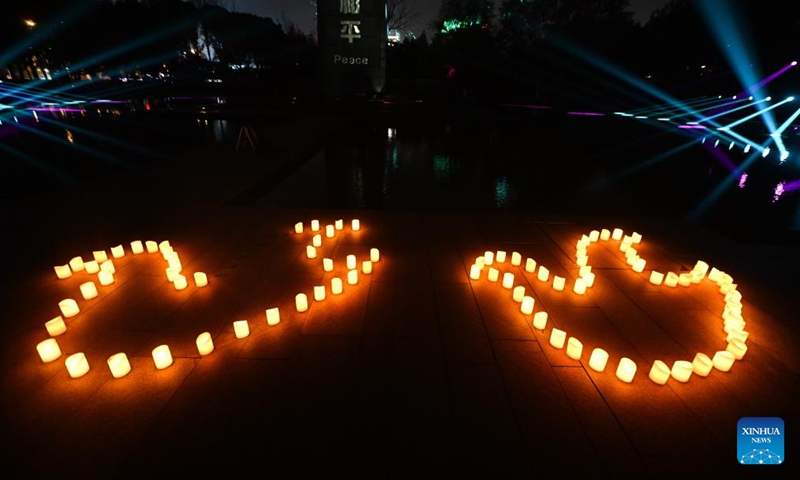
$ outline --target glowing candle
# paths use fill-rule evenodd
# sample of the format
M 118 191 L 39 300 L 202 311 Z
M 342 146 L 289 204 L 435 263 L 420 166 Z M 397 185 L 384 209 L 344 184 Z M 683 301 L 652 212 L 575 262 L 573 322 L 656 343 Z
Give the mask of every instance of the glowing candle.
M 493 267 L 489 267 L 488 273 L 487 277 L 489 281 L 493 282 L 497 282 L 499 278 L 499 270 Z
M 593 285 L 596 277 L 595 273 L 591 272 L 587 274 L 582 276 L 582 279 L 585 284 L 586 288 L 591 288 Z
M 343 230 L 343 220 L 341 219 L 337 219 L 334 224 L 335 230 Z
M 189 285 L 185 276 L 180 274 L 176 274 L 174 278 L 173 282 L 175 290 L 182 290 L 184 289 Z
M 335 234 L 334 226 L 332 225 L 326 225 L 326 237 L 329 238 L 333 238 Z
M 100 285 L 104 286 L 111 285 L 114 281 L 114 277 L 112 272 L 105 270 L 98 272 L 98 280 Z
M 354 285 L 358 283 L 358 271 L 354 269 L 348 271 L 347 280 L 347 281 L 349 285 Z
M 553 278 L 553 288 L 558 291 L 563 291 L 565 286 L 565 277 L 555 276 Z
M 505 272 L 503 276 L 502 285 L 504 288 L 508 289 L 512 289 L 514 285 L 514 274 L 511 272 Z
M 197 287 L 204 287 L 208 285 L 208 281 L 206 273 L 202 272 L 195 272 L 193 275 L 194 280 Z
M 600 231 L 596 230 L 594 230 L 590 232 L 589 237 L 590 242 L 597 242 L 600 236 Z
M 583 346 L 581 342 L 577 339 L 571 336 L 567 342 L 567 348 L 566 352 L 567 356 L 575 360 L 579 360 L 582 354 L 582 350 Z
M 338 295 L 342 293 L 343 289 L 343 283 L 341 278 L 335 277 L 331 279 L 331 290 L 334 295 Z
M 131 242 L 131 249 L 133 254 L 140 254 L 144 252 L 143 244 L 140 240 L 136 240 L 136 241 Z
M 50 320 L 45 323 L 45 326 L 48 332 L 51 337 L 58 336 L 66 331 L 66 326 L 64 322 L 63 317 L 58 316 Z
M 61 356 L 61 351 L 57 342 L 55 338 L 50 338 L 37 344 L 37 350 L 41 359 L 44 363 L 48 363 L 53 361 L 57 359 Z
M 162 254 L 173 251 L 172 247 L 169 241 L 170 240 L 164 240 L 159 243 L 158 244 L 158 249 Z
M 609 354 L 604 350 L 600 348 L 595 348 L 592 352 L 589 363 L 590 368 L 596 371 L 601 372 L 605 369 L 609 356 Z
M 84 266 L 84 262 L 82 258 L 83 257 L 78 256 L 73 258 L 69 261 L 69 265 L 73 272 L 76 272 L 83 271 L 85 267 Z
M 577 279 L 576 279 L 574 284 L 573 291 L 575 293 L 581 295 L 585 294 L 586 290 L 586 285 L 583 279 L 579 278 Z
M 732 339 L 736 339 L 744 343 L 747 339 L 750 333 L 746 331 L 735 330 L 731 330 L 728 334 L 726 338 L 726 342 L 730 342 Z
M 641 258 L 636 258 L 632 266 L 632 270 L 638 273 L 642 273 L 644 269 L 646 264 L 646 260 Z
M 729 284 L 727 283 L 720 286 L 719 291 L 720 293 L 725 294 L 729 293 L 729 292 L 734 290 L 737 288 L 737 284 Z
M 494 252 L 488 251 L 487 250 L 484 254 L 485 265 L 492 265 L 494 262 Z
M 723 330 L 726 334 L 730 334 L 733 331 L 744 331 L 746 326 L 746 322 L 742 321 L 731 320 L 724 322 Z
M 539 267 L 538 274 L 537 276 L 538 280 L 545 282 L 549 279 L 549 270 L 545 267 L 540 265 Z
M 122 352 L 115 354 L 108 358 L 107 363 L 112 374 L 113 378 L 120 378 L 126 376 L 131 370 L 131 366 L 129 362 L 128 358 L 126 354 Z
M 600 235 L 600 240 L 607 241 L 610 239 L 611 234 L 610 230 L 604 228 L 604 229 L 601 230 Z
M 691 277 L 692 276 L 687 273 L 683 273 L 678 276 L 678 284 L 682 286 L 687 286 L 691 285 Z
M 239 339 L 246 338 L 249 334 L 249 325 L 247 320 L 240 320 L 233 322 L 235 336 Z
M 362 262 L 362 272 L 365 274 L 371 274 L 372 272 L 372 262 L 368 260 Z
M 632 382 L 636 371 L 636 364 L 630 359 L 626 357 L 622 357 L 620 361 L 617 368 L 616 372 L 616 376 L 621 380 L 627 383 Z
M 322 238 L 320 234 L 315 234 L 312 239 L 312 245 L 315 247 L 321 247 L 322 243 Z
M 347 255 L 346 260 L 346 266 L 348 270 L 351 270 L 356 269 L 357 263 L 356 256 L 351 254 L 352 255 Z
M 370 251 L 370 260 L 374 263 L 378 262 L 380 259 L 380 254 L 379 249 L 375 248 L 371 248 Z
M 633 232 L 631 235 L 631 239 L 632 243 L 637 244 L 641 243 L 642 237 L 642 235 L 636 232 Z
M 268 325 L 272 326 L 276 325 L 280 323 L 280 315 L 278 307 L 274 307 L 266 310 L 266 320 Z
M 521 303 L 524 298 L 525 294 L 525 288 L 522 284 L 518 286 L 514 287 L 512 295 L 513 300 L 518 303 Z
M 745 343 L 739 339 L 733 338 L 727 345 L 726 349 L 729 353 L 733 354 L 736 360 L 741 360 L 746 352 L 747 351 L 747 347 Z
M 623 235 L 623 231 L 619 228 L 615 228 L 612 233 L 611 238 L 614 240 L 621 240 Z
M 148 253 L 155 253 L 159 251 L 159 248 L 157 242 L 153 241 L 146 241 L 145 244 L 146 249 Z
M 681 360 L 674 363 L 670 373 L 673 378 L 679 381 L 684 383 L 688 381 L 692 375 L 693 369 L 693 363 L 688 361 Z
M 580 267 L 582 267 L 587 266 L 588 262 L 588 256 L 584 254 L 585 255 L 578 255 L 576 259 L 576 264 Z
M 111 259 L 108 259 L 100 264 L 100 270 L 108 272 L 112 274 L 116 273 L 115 265 Z
M 507 253 L 504 251 L 497 251 L 495 258 L 495 260 L 499 263 L 504 263 L 506 260 Z
M 311 221 L 311 230 L 314 232 L 316 232 L 320 230 L 320 225 L 319 220 L 315 219 Z
M 316 249 L 313 245 L 308 245 L 306 248 L 306 252 L 308 259 L 312 259 L 316 258 Z
M 69 318 L 74 316 L 78 314 L 80 310 L 76 301 L 72 299 L 65 299 L 59 302 L 59 307 L 62 313 L 65 318 Z
M 56 266 L 54 268 L 58 279 L 64 279 L 68 278 L 72 275 L 72 271 L 69 265 L 67 263 L 66 265 Z
M 306 293 L 298 293 L 295 298 L 296 308 L 298 312 L 303 312 L 307 311 L 308 307 L 308 299 Z
M 124 256 L 125 254 L 124 249 L 122 245 L 118 245 L 116 246 L 111 248 L 111 252 L 113 257 L 116 258 L 120 258 Z
M 201 355 L 207 355 L 211 353 L 214 349 L 213 339 L 212 338 L 210 332 L 203 332 L 197 337 L 196 342 L 197 347 L 198 351 Z
M 657 271 L 651 271 L 651 274 L 649 279 L 650 283 L 651 283 L 655 285 L 661 285 L 663 282 L 664 278 L 664 274 Z
M 553 328 L 551 332 L 549 343 L 554 347 L 559 349 L 563 348 L 566 336 L 566 332 L 559 329 Z
M 84 283 L 80 285 L 80 290 L 84 299 L 91 299 L 97 297 L 98 293 L 96 286 L 93 281 L 89 281 Z
M 173 251 L 168 254 L 165 258 L 167 261 L 169 266 L 174 269 L 178 272 L 182 272 L 182 265 L 178 253 Z
M 700 273 L 705 276 L 708 272 L 709 268 L 709 264 L 707 262 L 700 260 L 698 260 L 695 265 L 693 269 L 693 271 Z
M 180 274 L 177 270 L 171 267 L 167 267 L 165 270 L 166 275 L 169 282 L 174 282 L 176 276 Z
M 477 265 L 479 266 L 481 270 L 483 270 L 485 266 L 485 257 L 481 256 L 477 256 L 475 260 L 475 265 Z
M 525 271 L 531 273 L 535 272 L 537 264 L 535 260 L 531 258 L 527 258 L 526 261 Z
M 330 258 L 323 258 L 323 269 L 325 272 L 329 272 L 333 271 L 334 267 L 333 260 Z
M 301 222 L 297 222 L 295 225 L 295 233 L 298 234 L 302 234 L 304 229 L 303 228 L 303 223 Z
M 534 305 L 535 302 L 533 297 L 528 296 L 524 296 L 521 303 L 520 310 L 522 313 L 528 315 L 533 313 Z
M 84 353 L 79 352 L 66 357 L 65 364 L 71 378 L 78 378 L 84 376 L 90 369 L 88 362 Z
M 722 272 L 715 267 L 712 267 L 708 273 L 708 279 L 716 283 L 718 283 Z
M 512 252 L 511 261 L 511 265 L 516 266 L 520 266 L 521 264 L 521 257 L 520 253 L 516 252 Z
M 660 360 L 656 360 L 653 364 L 649 373 L 649 378 L 655 383 L 660 385 L 664 385 L 668 380 L 670 376 L 670 369 L 664 362 Z
M 631 243 L 628 242 L 623 240 L 620 244 L 619 249 L 622 252 L 626 252 L 631 251 L 631 254 L 635 254 L 636 250 L 632 248 Z
M 354 231 L 359 231 L 360 229 L 360 221 L 357 219 L 353 219 L 351 222 L 351 229 Z
M 715 353 L 712 362 L 713 366 L 718 370 L 724 372 L 728 372 L 732 366 L 735 360 L 735 357 L 733 353 L 726 351 L 719 351 Z
M 93 251 L 93 257 L 95 261 L 99 264 L 107 260 L 108 258 L 107 253 L 104 249 L 100 251 Z
M 155 365 L 157 369 L 164 369 L 172 365 L 173 359 L 168 345 L 164 344 L 159 346 L 152 350 L 152 355 Z
M 315 286 L 314 289 L 314 297 L 315 301 L 321 301 L 325 300 L 326 296 L 326 293 L 325 286 Z
M 481 267 L 476 264 L 472 264 L 470 268 L 470 278 L 474 280 L 478 280 L 480 277 Z
M 706 355 L 702 353 L 697 353 L 692 363 L 694 373 L 699 375 L 705 377 L 709 374 L 713 366 L 712 360 Z
M 100 269 L 98 264 L 95 260 L 91 260 L 84 263 L 84 270 L 89 274 L 93 274 L 97 273 Z
M 668 272 L 665 278 L 663 283 L 665 286 L 672 287 L 677 287 L 679 278 L 677 274 L 673 272 Z
M 533 327 L 539 330 L 543 330 L 546 326 L 549 317 L 548 313 L 544 311 L 540 311 L 535 313 L 533 317 Z

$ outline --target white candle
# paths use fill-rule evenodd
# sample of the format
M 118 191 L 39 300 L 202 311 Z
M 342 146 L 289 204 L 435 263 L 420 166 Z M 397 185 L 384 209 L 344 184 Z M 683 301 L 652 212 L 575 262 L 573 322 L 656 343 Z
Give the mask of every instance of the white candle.
M 503 276 L 502 285 L 504 288 L 508 289 L 512 289 L 514 285 L 514 274 L 511 272 L 505 272 Z
M 316 232 L 320 230 L 320 225 L 319 220 L 315 219 L 311 221 L 311 228 L 312 232 Z
M 589 363 L 589 367 L 596 371 L 601 372 L 605 369 L 609 356 L 607 352 L 600 348 L 595 348 L 592 352 Z
M 276 325 L 280 323 L 280 313 L 278 307 L 274 307 L 266 310 L 266 320 L 268 325 L 272 326 Z
M 378 262 L 380 259 L 380 253 L 378 249 L 376 248 L 371 248 L 370 251 L 370 260 L 374 263 Z
M 72 299 L 65 299 L 59 302 L 59 307 L 62 313 L 65 318 L 69 318 L 74 316 L 78 314 L 80 310 L 76 301 Z
M 316 249 L 313 245 L 308 245 L 306 248 L 306 252 L 308 259 L 312 259 L 316 258 Z
M 315 234 L 312 239 L 312 245 L 317 248 L 321 247 L 322 243 L 322 236 L 319 234 Z
M 169 241 L 170 240 L 164 240 L 159 243 L 158 244 L 158 250 L 164 255 L 165 255 L 173 251 L 173 249 Z
M 84 353 L 79 352 L 66 357 L 65 364 L 71 378 L 78 378 L 84 376 L 90 369 L 88 362 Z
M 354 269 L 348 271 L 347 279 L 347 283 L 351 285 L 354 285 L 358 283 L 358 271 Z
M 55 338 L 49 338 L 37 344 L 37 350 L 39 354 L 41 359 L 44 363 L 48 363 L 53 361 L 57 359 L 61 356 L 61 351 L 57 342 Z
M 351 222 L 351 229 L 354 231 L 359 231 L 360 229 L 360 221 L 357 219 L 353 219 Z
M 100 271 L 99 265 L 96 260 L 91 260 L 84 263 L 84 270 L 89 274 L 94 274 Z
M 152 350 L 152 355 L 155 365 L 157 369 L 164 369 L 172 365 L 173 359 L 170 351 L 169 346 L 164 344 L 159 346 Z
M 157 243 L 154 241 L 146 241 L 145 243 L 146 249 L 148 253 L 154 253 L 159 252 L 159 248 Z
M 124 249 L 122 245 L 118 245 L 116 246 L 111 248 L 111 252 L 113 257 L 116 258 L 120 258 L 124 256 L 125 254 Z
M 90 299 L 94 298 L 98 296 L 98 292 L 95 284 L 91 281 L 84 283 L 80 285 L 80 290 L 82 295 L 84 299 Z
M 368 260 L 362 262 L 362 272 L 365 274 L 371 274 L 372 272 L 372 262 Z
M 144 252 L 143 244 L 140 240 L 136 240 L 136 241 L 131 242 L 131 249 L 133 254 L 140 254 Z
M 99 264 L 107 260 L 108 260 L 107 252 L 104 250 L 100 250 L 102 251 L 93 251 L 93 256 L 95 261 Z
M 68 278 L 72 275 L 72 271 L 69 265 L 67 263 L 66 265 L 56 266 L 54 268 L 58 279 L 64 279 Z
M 631 237 L 632 243 L 637 244 L 641 243 L 642 237 L 642 235 L 636 232 L 631 233 Z
M 84 264 L 83 259 L 79 256 L 72 258 L 69 263 L 70 267 L 71 268 L 73 272 L 77 272 L 85 270 L 84 269 Z
M 579 278 L 577 279 L 576 279 L 574 284 L 573 291 L 575 293 L 581 295 L 585 294 L 586 290 L 586 285 L 583 279 Z
M 692 363 L 694 373 L 699 375 L 705 377 L 709 374 L 713 366 L 712 360 L 706 355 L 702 353 L 697 353 Z
M 671 376 L 675 379 L 683 383 L 687 382 L 690 378 L 693 371 L 693 366 L 692 362 L 681 360 L 674 362 L 673 366 L 671 370 Z
M 295 304 L 296 302 L 296 308 L 298 312 L 303 312 L 307 311 L 308 307 L 308 299 L 306 293 L 300 293 L 296 295 Z
M 533 313 L 534 305 L 534 298 L 529 296 L 524 296 L 521 303 L 520 309 L 522 313 L 528 315 Z
M 109 357 L 107 361 L 110 370 L 114 378 L 120 378 L 126 376 L 131 370 L 131 366 L 128 359 L 127 354 L 120 352 Z
M 336 230 L 343 230 L 343 219 L 337 219 L 334 225 Z
M 175 290 L 182 290 L 184 289 L 189 285 L 185 276 L 180 274 L 178 274 L 174 276 L 174 278 L 173 282 Z
M 60 335 L 64 333 L 67 329 L 64 321 L 62 316 L 58 316 L 46 322 L 45 325 L 49 335 L 52 337 Z
M 342 279 L 338 277 L 335 277 L 331 279 L 331 290 L 334 295 L 338 295 L 342 293 L 343 289 L 343 284 Z
M 547 312 L 543 311 L 539 311 L 534 314 L 533 319 L 533 327 L 539 330 L 543 330 L 546 326 L 549 316 Z
M 632 270 L 638 273 L 642 273 L 644 269 L 646 262 L 647 261 L 641 258 L 637 258 L 634 262 L 632 268 Z
M 720 371 L 724 372 L 728 372 L 735 361 L 735 357 L 733 353 L 726 351 L 719 351 L 715 353 L 712 361 L 713 367 Z
M 553 288 L 558 291 L 562 291 L 564 290 L 565 282 L 565 277 L 555 276 L 553 278 Z
M 553 328 L 551 332 L 549 343 L 554 347 L 559 349 L 563 348 L 566 336 L 566 332 L 556 328 Z
M 665 278 L 663 283 L 665 286 L 672 287 L 677 287 L 679 278 L 677 274 L 673 272 L 668 272 Z
M 325 286 L 315 286 L 314 289 L 314 297 L 315 301 L 321 301 L 325 300 L 326 296 L 326 291 Z
M 478 280 L 480 277 L 481 267 L 476 264 L 472 264 L 470 268 L 470 278 L 474 280 Z
M 333 260 L 330 258 L 323 258 L 323 269 L 325 272 L 329 272 L 333 271 L 334 267 Z
M 668 380 L 670 376 L 670 369 L 664 362 L 660 360 L 656 360 L 652 366 L 649 374 L 649 378 L 655 383 L 660 385 L 664 385 Z
M 602 229 L 600 233 L 600 240 L 607 241 L 610 239 L 611 232 L 607 229 Z
M 538 274 L 537 276 L 538 280 L 545 282 L 549 279 L 549 271 L 550 270 L 545 267 L 540 265 L 539 267 Z
M 531 273 L 535 272 L 537 264 L 535 260 L 531 258 L 527 258 L 526 261 L 525 271 Z
M 497 251 L 495 258 L 495 260 L 499 263 L 504 263 L 506 260 L 507 253 L 504 251 Z
M 735 356 L 733 357 L 737 360 L 741 360 L 746 352 L 747 348 L 746 343 L 736 338 L 732 338 L 725 349 Z
M 737 330 L 733 329 L 728 333 L 726 338 L 726 342 L 731 342 L 735 338 L 743 343 L 745 343 L 750 333 L 746 331 Z
M 239 339 L 246 338 L 249 334 L 249 325 L 247 320 L 240 320 L 233 322 L 235 336 Z
M 636 370 L 636 364 L 630 359 L 626 357 L 622 357 L 617 367 L 616 374 L 617 377 L 624 382 L 629 383 L 633 380 Z
M 204 287 L 208 285 L 208 281 L 206 273 L 202 272 L 195 272 L 193 275 L 194 280 L 197 287 Z
M 654 284 L 655 285 L 661 285 L 663 282 L 664 278 L 664 274 L 660 272 L 653 270 L 655 271 L 651 271 L 651 274 L 649 279 L 650 283 Z
M 111 285 L 114 281 L 114 277 L 112 272 L 103 270 L 98 273 L 98 280 L 101 286 L 106 286 Z
M 170 283 L 174 282 L 176 276 L 180 273 L 175 269 L 171 267 L 166 267 L 165 271 L 167 278 Z
M 302 234 L 304 229 L 303 228 L 303 223 L 301 222 L 297 222 L 295 225 L 295 233 L 298 234 Z
M 197 337 L 196 342 L 197 347 L 198 351 L 201 355 L 207 355 L 211 353 L 214 349 L 213 339 L 212 338 L 210 332 L 203 332 Z
M 678 284 L 682 286 L 689 286 L 693 283 L 691 281 L 691 277 L 692 276 L 687 273 L 683 273 L 678 276 Z
M 591 288 L 593 285 L 596 277 L 594 272 L 590 272 L 587 274 L 582 276 L 582 279 L 586 287 L 587 288 Z
M 332 225 L 326 225 L 326 237 L 329 238 L 333 238 L 335 234 L 334 226 Z
M 619 228 L 615 228 L 612 233 L 611 238 L 614 240 L 621 240 L 623 235 L 623 231 Z
M 519 285 L 515 287 L 514 287 L 512 295 L 513 300 L 518 303 L 521 303 L 525 295 L 525 288 L 523 285 Z
M 516 252 L 512 252 L 511 261 L 511 265 L 516 266 L 520 266 L 521 264 L 521 257 L 520 253 Z
M 356 269 L 357 263 L 356 256 L 351 254 L 352 255 L 347 255 L 346 260 L 346 266 L 348 270 L 352 270 Z
M 113 260 L 109 259 L 100 264 L 100 270 L 102 271 L 106 271 L 112 274 L 116 273 L 115 264 L 114 266 Z
M 571 336 L 567 342 L 567 348 L 566 352 L 568 357 L 573 358 L 571 359 L 579 360 L 582 354 L 582 350 L 583 346 L 581 342 L 577 339 Z
M 490 251 L 486 251 L 484 254 L 484 264 L 487 265 L 492 265 L 494 261 L 494 252 Z
M 499 270 L 493 267 L 488 268 L 488 273 L 487 277 L 489 281 L 493 282 L 497 282 L 499 278 Z

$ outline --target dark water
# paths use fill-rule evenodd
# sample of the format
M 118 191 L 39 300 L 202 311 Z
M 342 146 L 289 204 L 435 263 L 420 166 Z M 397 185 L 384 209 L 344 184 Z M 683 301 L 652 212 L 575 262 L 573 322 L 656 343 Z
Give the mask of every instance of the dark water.
M 716 145 L 696 132 L 609 116 L 573 116 L 560 112 L 521 115 L 498 112 L 476 115 L 394 116 L 358 120 L 343 130 L 313 159 L 260 201 L 264 204 L 280 206 L 385 210 L 489 211 L 605 216 L 638 215 L 697 218 L 721 229 L 788 231 L 794 229 L 800 198 L 797 191 L 786 191 L 775 201 L 775 185 L 800 178 L 797 158 L 780 165 L 776 157 L 755 160 L 746 169 L 747 177 L 740 189 L 741 172 L 734 173 L 752 154 L 744 154 L 742 146 L 727 150 L 728 144 Z

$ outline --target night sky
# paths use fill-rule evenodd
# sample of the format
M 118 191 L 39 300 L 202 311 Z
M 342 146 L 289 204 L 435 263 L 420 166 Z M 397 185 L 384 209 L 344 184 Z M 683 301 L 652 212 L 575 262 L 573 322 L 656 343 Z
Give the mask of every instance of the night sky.
M 223 1 L 223 5 L 241 12 L 252 13 L 264 17 L 269 17 L 279 23 L 283 23 L 283 18 L 294 23 L 303 31 L 307 33 L 317 28 L 314 16 L 314 8 L 310 0 L 228 0 L 227 4 Z M 418 14 L 416 24 L 411 28 L 418 34 L 432 21 L 439 9 L 440 0 L 408 0 Z M 668 0 L 631 0 L 631 4 L 636 12 L 635 19 L 643 23 L 655 8 L 665 3 Z M 497 4 L 501 0 L 496 0 Z

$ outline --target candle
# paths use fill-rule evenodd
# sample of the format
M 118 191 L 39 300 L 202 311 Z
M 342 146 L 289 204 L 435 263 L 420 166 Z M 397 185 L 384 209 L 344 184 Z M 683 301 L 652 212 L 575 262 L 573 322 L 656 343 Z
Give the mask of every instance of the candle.
M 573 288 L 573 292 L 577 294 L 581 295 L 585 294 L 586 290 L 586 285 L 583 279 L 579 278 L 575 280 L 575 283 Z
M 50 320 L 45 323 L 45 326 L 48 332 L 51 337 L 58 336 L 66 331 L 66 326 L 62 316 L 58 316 Z
M 549 316 L 547 312 L 543 311 L 539 311 L 534 314 L 533 319 L 533 327 L 539 330 L 543 330 L 546 326 Z
M 732 338 L 725 349 L 735 356 L 733 357 L 737 360 L 741 360 L 746 352 L 747 348 L 746 344 L 742 341 L 736 338 Z
M 79 352 L 66 357 L 65 364 L 71 378 L 78 378 L 85 375 L 90 369 L 88 362 L 84 353 Z
M 98 293 L 96 286 L 93 281 L 89 281 L 84 283 L 80 285 L 80 290 L 82 295 L 84 299 L 91 299 L 97 297 Z
M 307 311 L 308 307 L 308 300 L 306 294 L 302 293 L 298 293 L 295 298 L 296 308 L 298 312 L 303 312 Z
M 93 251 L 93 257 L 95 261 L 99 264 L 107 260 L 108 260 L 107 252 L 104 250 L 100 250 L 102 251 Z
M 360 229 L 360 221 L 357 219 L 353 219 L 351 222 L 351 229 L 354 231 L 359 231 Z
M 342 279 L 337 277 L 335 277 L 331 279 L 331 290 L 334 295 L 338 295 L 342 293 L 343 289 L 343 286 Z
M 619 228 L 615 228 L 612 233 L 611 238 L 614 240 L 621 240 L 623 235 L 623 231 Z
M 105 286 L 112 284 L 114 281 L 114 277 L 112 272 L 103 270 L 105 271 L 100 271 L 98 275 L 98 280 L 100 284 L 100 285 Z
M 494 261 L 494 252 L 490 251 L 486 251 L 484 254 L 484 261 L 485 265 L 492 265 Z
M 682 286 L 688 286 L 692 284 L 691 280 L 691 276 L 687 273 L 683 273 L 678 276 L 678 284 Z
M 622 357 L 620 361 L 617 368 L 616 372 L 616 376 L 624 382 L 629 383 L 633 380 L 636 370 L 636 364 L 630 359 L 626 357 Z
M 185 276 L 180 274 L 178 274 L 174 276 L 174 278 L 173 282 L 175 290 L 182 290 L 184 289 L 189 285 Z
M 115 264 L 114 266 L 113 260 L 109 259 L 100 264 L 100 270 L 108 272 L 112 274 L 116 273 Z
M 638 244 L 641 243 L 642 237 L 642 235 L 636 232 L 631 233 L 631 237 L 632 243 Z
M 694 373 L 699 375 L 705 377 L 709 374 L 713 366 L 712 360 L 706 355 L 702 353 L 697 353 L 692 363 Z
M 677 380 L 684 383 L 689 380 L 693 371 L 693 363 L 688 361 L 681 360 L 676 362 L 675 361 L 671 370 L 671 376 Z
M 171 267 L 166 267 L 165 271 L 167 278 L 170 283 L 174 282 L 176 276 L 180 273 L 175 269 Z
M 69 262 L 70 268 L 71 268 L 73 272 L 83 271 L 84 269 L 84 263 L 81 257 L 79 256 L 77 257 L 73 257 Z
M 720 371 L 724 372 L 728 372 L 735 361 L 735 357 L 733 353 L 726 351 L 719 351 L 715 353 L 712 361 L 713 367 Z
M 208 285 L 208 281 L 206 273 L 202 272 L 195 272 L 193 275 L 194 280 L 197 287 L 204 287 Z
M 661 285 L 663 282 L 664 278 L 664 274 L 660 272 L 653 270 L 655 271 L 651 271 L 651 274 L 649 279 L 650 283 L 654 284 L 655 285 Z
M 600 233 L 600 240 L 607 241 L 609 240 L 611 234 L 610 230 L 606 229 L 602 229 Z
M 110 370 L 114 378 L 120 378 L 126 376 L 131 370 L 131 366 L 128 359 L 127 354 L 120 352 L 109 357 L 107 361 Z
M 538 280 L 545 282 L 549 279 L 549 271 L 546 267 L 542 266 L 539 266 L 538 274 L 537 276 Z
M 580 359 L 582 352 L 583 345 L 579 340 L 573 337 L 570 337 L 567 343 L 567 356 L 573 359 L 578 360 Z
M 649 378 L 655 383 L 660 385 L 664 385 L 668 381 L 670 374 L 670 370 L 664 362 L 660 360 L 656 360 L 652 366 L 649 374 Z
M 537 264 L 535 260 L 531 258 L 527 258 L 526 261 L 525 271 L 531 273 L 535 272 Z
M 563 348 L 566 336 L 566 332 L 559 329 L 553 328 L 551 332 L 549 343 L 554 347 L 559 349 Z
M 320 234 L 315 234 L 312 239 L 312 245 L 315 247 L 321 247 L 322 242 L 322 238 Z
M 311 230 L 314 232 L 316 232 L 320 230 L 320 225 L 319 220 L 315 219 L 311 221 Z
M 676 287 L 678 284 L 678 280 L 679 278 L 677 274 L 673 272 L 668 272 L 665 278 L 663 283 L 665 286 L 672 287 Z
M 343 230 L 343 219 L 337 219 L 334 225 L 336 230 Z
M 726 342 L 731 342 L 734 338 L 744 343 L 747 339 L 750 333 L 746 331 L 737 330 L 733 329 L 727 334 Z
M 348 271 L 347 280 L 348 284 L 353 285 L 357 284 L 358 282 L 358 271 L 354 269 Z
M 196 342 L 197 347 L 198 351 L 201 355 L 208 355 L 214 350 L 214 346 L 212 338 L 210 332 L 203 332 L 197 337 Z
M 330 258 L 323 258 L 323 269 L 325 272 L 329 272 L 333 271 L 334 267 L 333 260 Z
M 100 271 L 99 265 L 96 260 L 91 260 L 84 263 L 84 270 L 89 274 L 94 274 Z
M 302 234 L 304 229 L 303 228 L 303 223 L 301 222 L 297 222 L 295 225 L 295 233 L 298 234 Z
M 520 266 L 521 264 L 521 257 L 520 253 L 516 252 L 512 252 L 511 261 L 511 265 L 516 266 Z
M 489 281 L 493 282 L 497 282 L 499 277 L 499 270 L 493 267 L 489 267 L 488 273 L 487 277 Z
M 351 254 L 352 255 L 347 255 L 346 260 L 346 266 L 348 270 L 352 270 L 357 268 L 356 267 L 357 263 L 356 256 Z
M 378 249 L 376 248 L 371 248 L 370 251 L 370 260 L 374 263 L 379 261 L 380 259 L 380 253 Z
M 124 256 L 125 254 L 124 249 L 122 245 L 118 245 L 116 246 L 111 248 L 111 252 L 113 257 L 116 258 L 120 258 Z
M 582 279 L 585 284 L 586 288 L 590 288 L 593 286 L 596 276 L 594 272 L 590 272 L 587 274 L 582 276 Z
M 136 240 L 136 241 L 131 242 L 131 249 L 133 254 L 140 254 L 144 252 L 143 244 L 140 240 Z
M 68 278 L 72 275 L 72 271 L 69 265 L 67 263 L 66 265 L 56 266 L 54 268 L 58 279 L 64 279 Z
M 272 326 L 276 325 L 280 323 L 280 315 L 278 307 L 274 307 L 266 310 L 266 320 L 268 325 Z
M 495 260 L 499 263 L 504 263 L 506 260 L 507 253 L 504 251 L 497 251 L 495 258 Z
M 334 226 L 332 225 L 326 225 L 326 237 L 329 238 L 333 238 L 335 234 Z
M 325 300 L 326 296 L 326 293 L 325 286 L 315 286 L 314 289 L 314 297 L 315 301 L 321 301 Z
M 533 297 L 529 296 L 524 296 L 521 303 L 520 309 L 522 313 L 528 315 L 533 313 L 534 304 L 535 302 Z
M 605 369 L 609 356 L 607 352 L 600 348 L 595 348 L 592 352 L 589 363 L 590 368 L 596 371 L 601 372 Z
M 152 350 L 152 355 L 155 365 L 157 369 L 164 369 L 172 365 L 173 359 L 169 347 L 166 345 L 161 345 Z
M 41 359 L 44 363 L 48 363 L 53 361 L 57 359 L 61 356 L 61 351 L 57 342 L 55 338 L 49 338 L 37 344 L 37 350 L 39 354 Z
M 362 272 L 365 274 L 371 274 L 372 272 L 372 262 L 368 260 L 362 262 Z
M 474 280 L 478 280 L 480 277 L 481 267 L 476 264 L 472 264 L 470 268 L 470 278 Z
M 80 310 L 78 306 L 76 301 L 72 299 L 65 299 L 59 302 L 59 307 L 62 313 L 65 318 L 69 318 L 74 316 L 78 314 Z
M 306 252 L 308 259 L 312 259 L 316 258 L 316 249 L 313 245 L 308 245 L 306 248 Z
M 249 334 L 249 325 L 247 320 L 240 320 L 233 322 L 235 336 L 239 339 L 246 338 Z
M 514 287 L 512 295 L 513 300 L 518 303 L 521 303 L 525 295 L 525 288 L 523 285 L 519 285 L 515 287 Z
M 553 288 L 558 291 L 563 291 L 565 284 L 565 277 L 555 276 L 553 278 Z
M 637 258 L 634 262 L 632 268 L 632 270 L 638 273 L 642 273 L 644 269 L 646 262 L 647 261 L 641 258 Z
M 514 274 L 511 272 L 505 272 L 503 276 L 502 285 L 504 288 L 508 289 L 512 289 L 514 285 Z
M 158 244 L 154 241 L 146 241 L 145 243 L 146 249 L 148 253 L 155 253 L 159 251 L 159 249 Z

